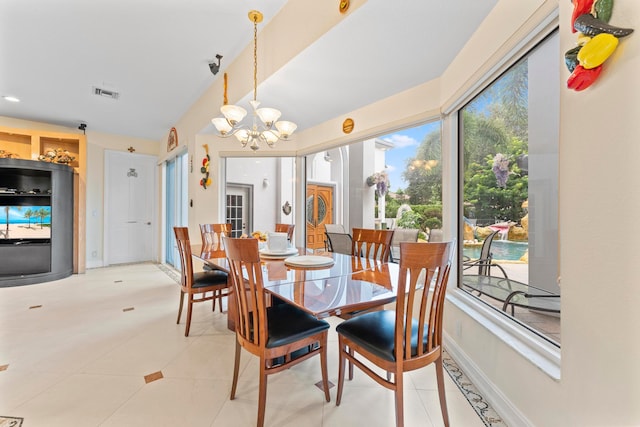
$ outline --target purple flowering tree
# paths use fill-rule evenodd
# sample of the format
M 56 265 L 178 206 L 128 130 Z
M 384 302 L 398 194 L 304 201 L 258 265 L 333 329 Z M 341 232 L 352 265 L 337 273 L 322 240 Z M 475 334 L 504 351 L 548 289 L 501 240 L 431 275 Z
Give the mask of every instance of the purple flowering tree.
M 493 165 L 492 170 L 495 176 L 498 187 L 502 188 L 506 188 L 506 184 L 510 173 L 509 168 L 509 162 L 508 158 L 501 153 L 497 153 L 493 160 Z

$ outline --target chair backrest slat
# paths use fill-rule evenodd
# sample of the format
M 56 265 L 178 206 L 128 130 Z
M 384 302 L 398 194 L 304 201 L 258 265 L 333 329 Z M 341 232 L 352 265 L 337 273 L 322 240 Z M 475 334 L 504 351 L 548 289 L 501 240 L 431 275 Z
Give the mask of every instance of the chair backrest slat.
M 391 249 L 391 243 L 394 232 L 393 230 L 381 230 L 357 228 L 353 228 L 352 255 L 376 259 L 383 261 L 388 261 Z
M 454 242 L 432 243 L 414 243 L 402 242 L 400 246 L 401 255 L 396 310 L 396 357 L 406 360 L 427 355 L 442 345 L 442 321 L 444 302 L 453 253 Z M 419 339 L 422 344 L 415 347 L 404 343 L 412 343 L 412 337 L 427 337 L 426 343 Z M 411 325 L 417 320 L 417 330 L 412 330 Z
M 184 287 L 191 287 L 192 283 L 193 271 L 192 257 L 188 227 L 174 227 L 174 232 L 176 239 L 177 246 L 180 257 L 181 269 L 181 285 Z
M 265 346 L 267 337 L 266 310 L 266 304 L 263 283 L 262 268 L 260 259 L 257 239 L 247 238 L 231 238 L 224 236 L 222 238 L 229 264 L 237 307 L 236 331 L 245 343 L 256 346 Z

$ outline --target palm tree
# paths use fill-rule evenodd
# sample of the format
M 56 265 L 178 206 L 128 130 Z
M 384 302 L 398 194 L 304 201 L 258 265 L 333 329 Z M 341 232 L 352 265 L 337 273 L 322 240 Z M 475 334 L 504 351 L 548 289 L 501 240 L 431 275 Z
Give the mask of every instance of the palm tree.
M 28 209 L 24 212 L 23 216 L 29 220 L 28 226 L 29 230 L 31 227 L 30 223 L 31 217 L 33 217 L 35 213 L 33 210 L 29 209 Z
M 9 237 L 9 206 L 5 206 L 4 208 L 5 212 L 6 224 L 6 230 L 4 234 L 5 235 L 5 239 L 8 239 Z
M 10 212 L 11 206 L 4 206 L 5 214 L 6 229 L 4 233 L 5 239 L 9 239 L 10 223 Z M 20 206 L 13 207 L 19 211 L 22 211 L 22 207 Z
M 49 210 L 45 208 L 41 208 L 35 212 L 36 216 L 40 219 L 40 224 L 42 230 L 43 227 L 43 222 L 45 217 L 49 216 Z

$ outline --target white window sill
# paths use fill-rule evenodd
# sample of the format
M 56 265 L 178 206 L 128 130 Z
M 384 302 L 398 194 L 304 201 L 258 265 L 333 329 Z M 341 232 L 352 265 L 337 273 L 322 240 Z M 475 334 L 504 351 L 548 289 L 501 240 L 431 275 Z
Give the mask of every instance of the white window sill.
M 447 293 L 447 300 L 492 333 L 499 339 L 523 357 L 528 360 L 556 381 L 560 381 L 560 348 L 551 343 L 476 299 L 462 290 L 456 289 Z

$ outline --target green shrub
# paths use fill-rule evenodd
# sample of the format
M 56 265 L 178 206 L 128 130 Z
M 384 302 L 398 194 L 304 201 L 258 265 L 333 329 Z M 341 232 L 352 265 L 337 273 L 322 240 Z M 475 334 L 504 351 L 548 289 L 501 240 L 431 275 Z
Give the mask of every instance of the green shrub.
M 402 228 L 408 228 L 421 229 L 421 224 L 423 220 L 422 216 L 414 211 L 407 211 L 402 214 L 401 218 L 397 222 L 397 227 Z
M 438 229 L 442 228 L 442 222 L 439 218 L 435 217 L 433 217 L 425 219 L 424 224 L 428 229 Z

